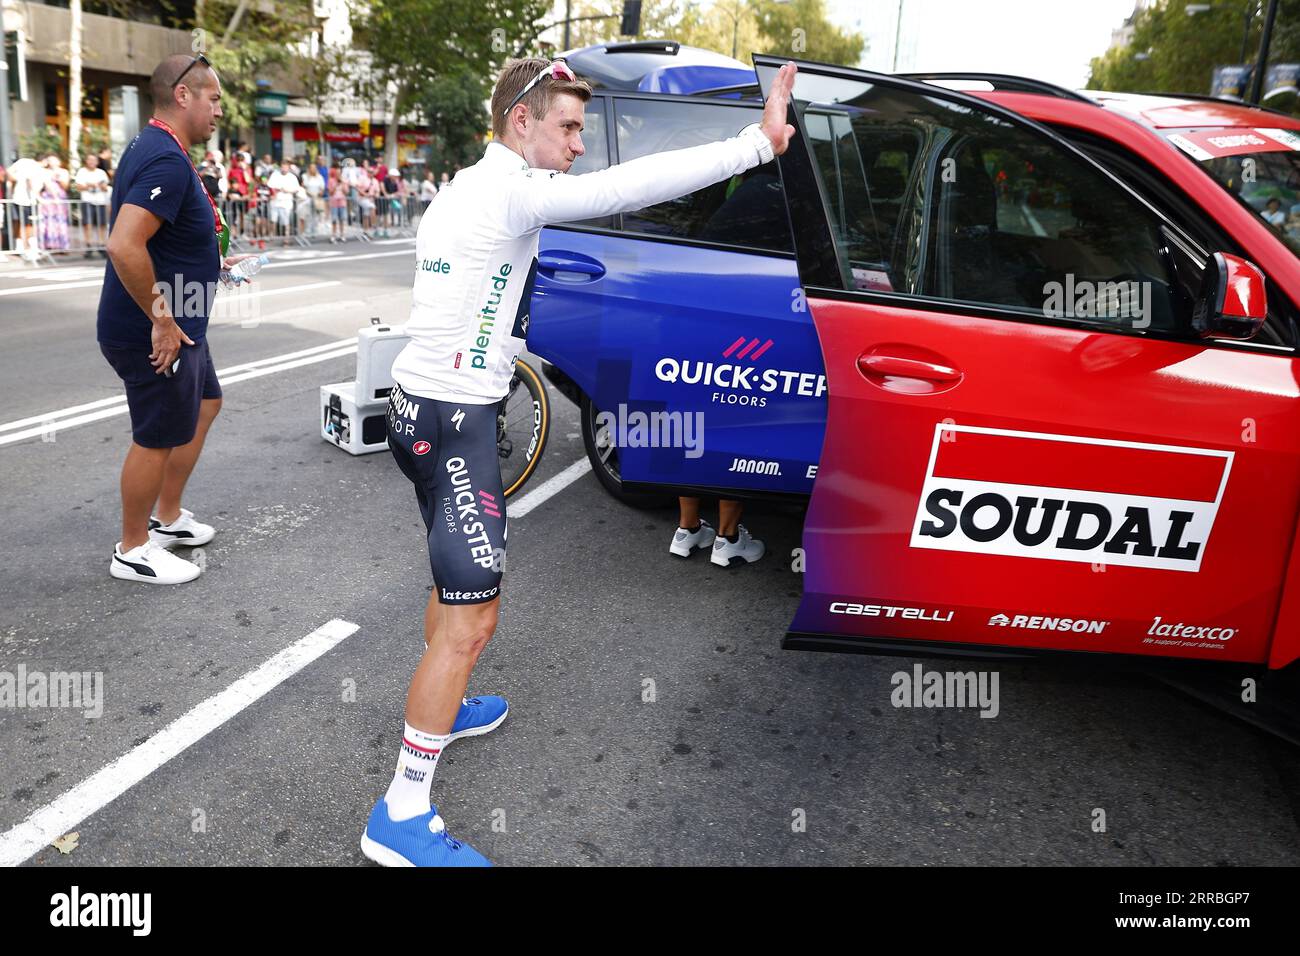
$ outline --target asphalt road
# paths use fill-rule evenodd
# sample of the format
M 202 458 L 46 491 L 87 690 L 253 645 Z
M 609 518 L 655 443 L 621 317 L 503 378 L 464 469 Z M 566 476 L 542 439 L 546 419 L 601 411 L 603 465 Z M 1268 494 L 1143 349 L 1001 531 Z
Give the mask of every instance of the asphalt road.
M 784 652 L 778 646 L 801 592 L 790 554 L 801 538 L 799 510 L 753 507 L 745 522 L 770 548 L 762 563 L 733 572 L 667 554 L 674 512 L 633 510 L 610 499 L 587 473 L 512 520 L 501 625 L 472 679 L 471 692 L 508 694 L 512 714 L 495 734 L 455 743 L 439 764 L 433 794 L 452 832 L 501 864 L 1300 864 L 1300 752 L 1140 676 L 1101 664 L 922 662 L 925 669 L 997 673 L 999 712 L 892 707 L 893 674 L 913 669 L 911 659 Z M 102 673 L 102 716 L 68 708 L 0 706 L 0 859 L 52 818 L 80 836 L 68 855 L 41 843 L 20 858 L 35 865 L 208 864 L 367 864 L 357 846 L 367 813 L 390 779 L 430 578 L 412 489 L 385 454 L 352 458 L 317 437 L 317 386 L 354 377 L 351 354 L 289 367 L 283 356 L 346 339 L 373 316 L 400 323 L 409 305 L 411 243 L 323 248 L 317 258 L 281 260 L 258 279 L 258 321 L 219 320 L 209 336 L 219 370 L 256 361 L 280 370 L 231 384 L 186 504 L 219 528 L 198 581 L 172 589 L 113 581 L 106 571 L 118 526 L 117 475 L 130 433 L 122 414 L 5 443 L 8 424 L 115 397 L 121 390 L 93 341 L 99 267 L 0 271 L 0 433 L 4 513 L 0 671 Z M 576 408 L 553 392 L 554 420 L 546 459 L 525 495 L 583 458 Z M 203 733 L 192 729 L 214 707 L 226 707 Z M 315 659 L 285 663 L 291 646 Z

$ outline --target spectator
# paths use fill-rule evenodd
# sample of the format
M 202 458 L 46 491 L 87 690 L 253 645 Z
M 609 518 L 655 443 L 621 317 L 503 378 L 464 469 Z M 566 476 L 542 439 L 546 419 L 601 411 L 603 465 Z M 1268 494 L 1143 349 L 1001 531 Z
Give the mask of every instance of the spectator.
M 254 233 L 260 242 L 262 248 L 266 248 L 264 238 L 270 232 L 270 203 L 272 195 L 272 191 L 265 178 L 259 178 L 254 181 L 253 187 L 254 221 Z
M 150 88 L 156 112 L 130 145 L 118 167 L 111 209 L 107 265 L 98 309 L 97 336 L 103 355 L 124 382 L 133 438 L 121 472 L 122 537 L 113 550 L 109 571 L 114 578 L 154 584 L 176 584 L 195 579 L 203 568 L 169 553 L 170 547 L 206 545 L 216 532 L 181 506 L 182 495 L 221 403 L 221 392 L 206 337 L 212 294 L 192 295 L 190 289 L 214 290 L 223 264 L 221 220 L 214 200 L 205 192 L 187 152 L 192 144 L 205 140 L 222 116 L 220 82 L 210 67 L 197 56 L 178 54 L 164 58 L 151 75 Z M 242 256 L 224 260 L 227 269 Z
M 68 189 L 70 180 L 67 170 L 63 168 L 57 155 L 51 153 L 43 160 L 46 173 L 39 196 L 40 202 L 40 246 L 47 251 L 66 251 L 69 246 L 68 221 L 69 217 Z
M 394 171 L 388 171 L 388 175 L 377 179 L 381 187 L 382 216 L 385 228 L 397 226 L 400 222 L 400 180 Z
M 1268 200 L 1266 204 L 1265 211 L 1260 214 L 1269 224 L 1280 227 L 1284 225 L 1286 220 L 1286 215 L 1281 208 L 1281 201 L 1276 196 Z
M 357 189 L 359 216 L 363 231 L 371 231 L 374 227 L 374 218 L 375 204 L 374 197 L 378 195 L 378 185 L 370 173 L 370 165 L 368 160 L 364 160 L 357 176 L 356 191 Z
M 308 171 L 303 183 L 306 196 L 310 199 L 310 214 L 312 223 L 323 222 L 326 215 L 325 199 L 326 189 L 326 179 L 315 164 L 311 164 L 307 167 Z M 315 233 L 314 227 L 311 232 Z
M 113 158 L 111 148 L 107 145 L 99 151 L 99 166 L 109 178 L 111 183 L 114 177 L 113 168 Z
M 347 209 L 349 188 L 343 179 L 341 170 L 336 166 L 330 179 L 334 185 L 331 187 L 329 203 L 331 224 L 331 243 L 344 241 L 345 236 L 345 229 L 347 221 Z
M 81 203 L 83 237 L 86 248 L 85 258 L 94 257 L 97 246 L 100 256 L 108 257 L 103 249 L 106 239 L 109 177 L 99 166 L 99 157 L 92 152 L 85 157 L 81 168 L 77 171 L 74 181 Z
M 258 162 L 255 168 L 255 175 L 260 180 L 267 179 L 276 169 L 276 165 L 269 154 L 264 154 Z
M 421 212 L 425 211 L 436 195 L 438 189 L 434 174 L 432 170 L 427 170 L 424 179 L 420 184 L 419 192 L 421 204 Z
M 219 172 L 209 153 L 207 158 L 198 169 L 200 178 L 204 185 L 205 189 L 213 199 L 220 201 L 224 198 L 221 193 L 220 185 L 221 179 Z
M 440 190 L 448 185 L 449 185 L 450 179 L 448 172 L 442 171 L 439 186 Z
M 297 177 L 291 170 L 290 160 L 286 158 L 281 161 L 280 168 L 269 176 L 267 183 L 271 190 L 270 218 L 276 233 L 282 240 L 282 245 L 287 246 L 293 230 L 293 215 L 296 198 L 301 191 L 301 185 Z
M 19 158 L 7 168 L 6 178 L 11 185 L 9 198 L 13 204 L 13 215 L 17 228 L 15 249 L 25 258 L 34 261 L 39 258 L 39 248 L 36 230 L 36 204 L 41 194 L 46 176 L 46 169 L 40 162 L 30 158 Z
M 232 230 L 235 234 L 247 237 L 246 215 L 251 179 L 251 175 L 243 153 L 237 151 L 232 157 L 231 167 L 228 176 L 228 185 L 227 198 Z

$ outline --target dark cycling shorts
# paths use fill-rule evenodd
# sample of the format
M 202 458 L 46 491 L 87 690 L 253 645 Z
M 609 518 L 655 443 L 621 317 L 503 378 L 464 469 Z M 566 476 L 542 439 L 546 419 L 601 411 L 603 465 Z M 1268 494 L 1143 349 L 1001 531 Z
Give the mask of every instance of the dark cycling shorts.
M 395 385 L 391 394 L 387 416 L 389 447 L 401 471 L 412 481 L 426 529 L 431 570 L 442 604 L 479 604 L 499 596 L 507 533 L 504 498 L 497 444 L 497 404 L 475 405 L 444 402 L 407 392 Z
M 221 399 L 222 394 L 206 339 L 192 346 L 182 344 L 176 369 L 170 377 L 158 373 L 149 358 L 151 347 L 147 345 L 128 348 L 100 344 L 101 352 L 125 384 L 134 442 L 145 448 L 173 448 L 189 443 L 195 436 L 202 399 Z

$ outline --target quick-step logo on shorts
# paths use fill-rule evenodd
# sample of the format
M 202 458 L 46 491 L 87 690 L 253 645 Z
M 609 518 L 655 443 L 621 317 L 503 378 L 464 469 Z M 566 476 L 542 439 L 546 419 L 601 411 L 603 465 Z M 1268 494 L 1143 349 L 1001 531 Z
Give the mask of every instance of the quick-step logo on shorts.
M 1233 452 L 939 423 L 936 427 L 928 469 L 921 491 L 910 546 L 920 548 L 1194 572 L 1200 568 L 1232 465 Z
M 491 569 L 494 564 L 493 548 L 484 523 L 481 519 L 481 513 L 494 517 L 500 517 L 495 496 L 481 490 L 475 493 L 465 460 L 457 456 L 447 459 L 445 466 L 450 476 L 455 493 L 453 497 L 461 530 L 469 547 L 472 560 L 485 569 Z

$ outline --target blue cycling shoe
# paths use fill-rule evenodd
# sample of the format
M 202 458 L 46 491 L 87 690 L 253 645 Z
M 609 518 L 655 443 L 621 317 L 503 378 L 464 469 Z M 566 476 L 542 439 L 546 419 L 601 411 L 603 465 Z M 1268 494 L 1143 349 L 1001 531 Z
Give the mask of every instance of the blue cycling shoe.
M 485 734 L 497 728 L 505 719 L 508 713 L 508 704 L 504 697 L 497 696 L 482 696 L 464 699 L 450 733 L 448 743 L 460 738 Z
M 366 857 L 381 865 L 391 867 L 483 867 L 492 865 L 484 856 L 468 845 L 450 837 L 436 807 L 432 807 L 429 813 L 399 822 L 391 821 L 385 797 L 381 798 L 371 813 L 366 829 L 361 840 L 361 850 Z

